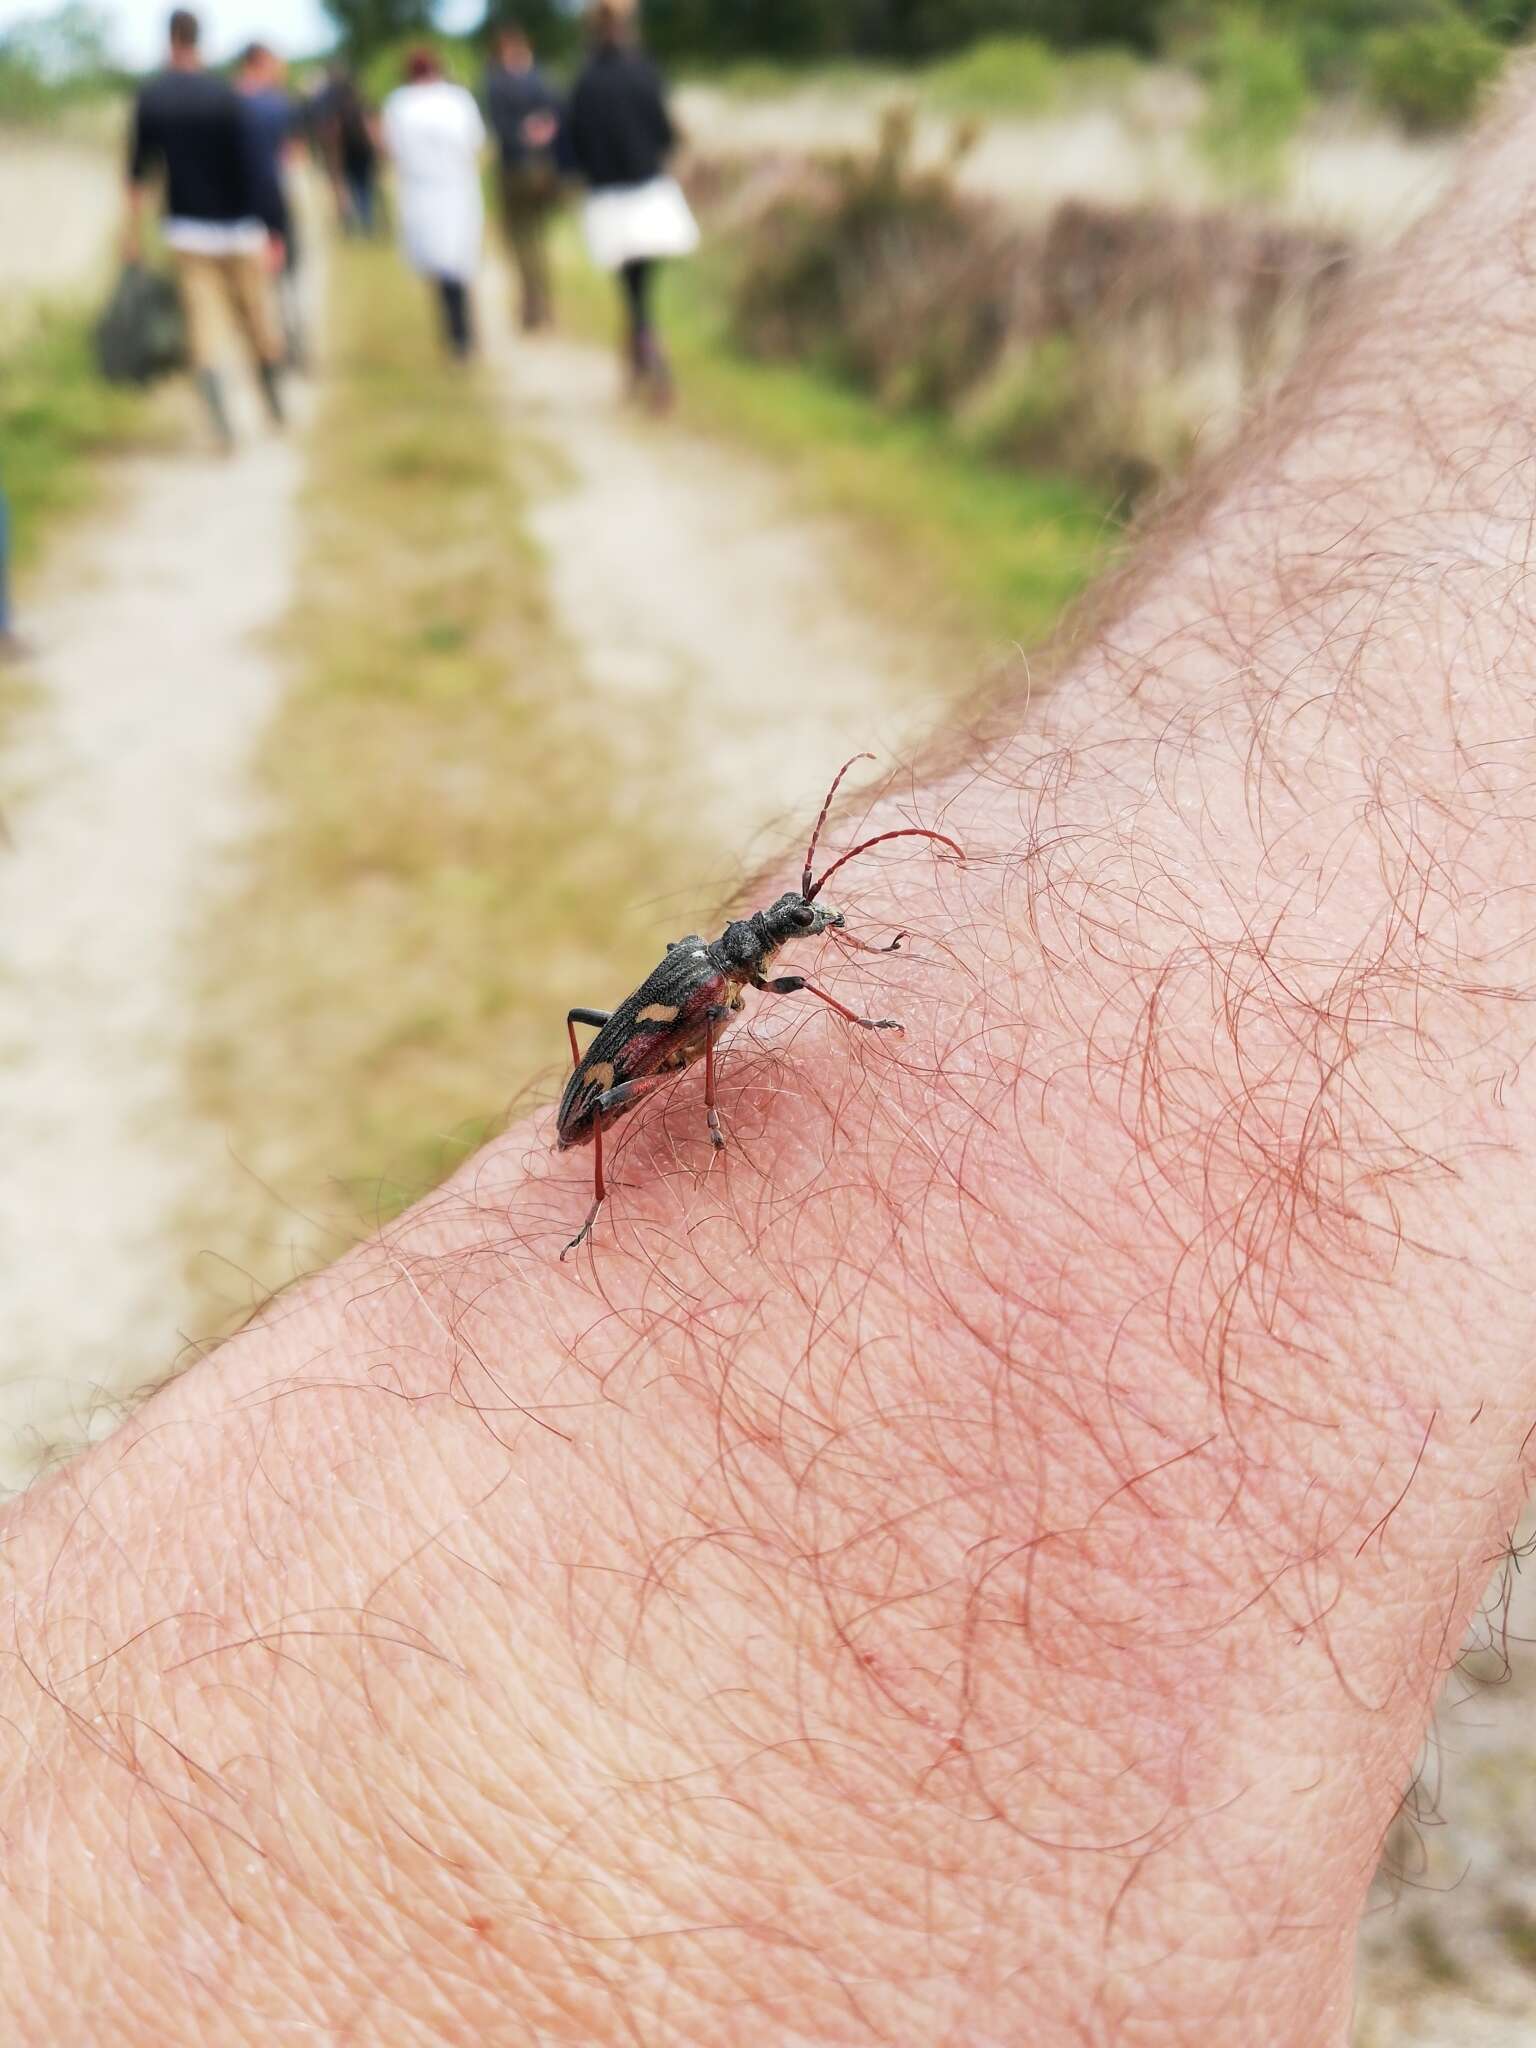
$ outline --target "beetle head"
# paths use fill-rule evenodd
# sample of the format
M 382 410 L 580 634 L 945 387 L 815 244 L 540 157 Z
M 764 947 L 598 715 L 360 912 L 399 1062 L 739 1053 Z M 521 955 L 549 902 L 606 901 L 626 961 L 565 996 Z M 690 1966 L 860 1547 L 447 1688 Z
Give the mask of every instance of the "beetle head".
M 765 947 L 775 948 L 794 938 L 814 937 L 829 929 L 841 928 L 844 922 L 842 913 L 808 901 L 798 893 L 788 892 L 754 919 Z

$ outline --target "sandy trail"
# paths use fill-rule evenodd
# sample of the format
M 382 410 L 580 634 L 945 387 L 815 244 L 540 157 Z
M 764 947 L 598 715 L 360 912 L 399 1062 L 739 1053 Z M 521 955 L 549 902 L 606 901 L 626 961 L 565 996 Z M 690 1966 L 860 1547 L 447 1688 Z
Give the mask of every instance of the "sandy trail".
M 249 823 L 245 764 L 278 687 L 279 672 L 259 635 L 285 612 L 293 576 L 293 513 L 301 460 L 291 439 L 254 438 L 233 465 L 193 455 L 134 463 L 113 513 L 77 535 L 28 609 L 25 625 L 39 652 L 27 675 L 40 694 L 4 759 L 11 848 L 0 862 L 0 1130 L 0 1224 L 5 1300 L 0 1332 L 0 1485 L 18 1483 L 55 1444 L 76 1441 L 94 1417 L 110 1422 L 115 1398 L 163 1374 L 178 1349 L 178 1319 L 186 1297 L 184 1218 L 218 1154 L 219 1136 L 192 1123 L 183 1095 L 185 953 L 215 858 Z
M 543 448 L 528 523 L 544 551 L 557 614 L 599 693 L 630 714 L 637 707 L 682 759 L 700 764 L 692 788 L 697 816 L 723 844 L 741 844 L 771 820 L 803 810 L 807 791 L 818 791 L 841 759 L 858 750 L 898 759 L 904 738 L 931 725 L 952 681 L 944 666 L 954 653 L 885 625 L 850 596 L 852 539 L 834 523 L 806 517 L 781 471 L 761 460 L 619 407 L 617 362 L 608 351 L 558 336 L 504 348 L 506 390 L 517 432 Z

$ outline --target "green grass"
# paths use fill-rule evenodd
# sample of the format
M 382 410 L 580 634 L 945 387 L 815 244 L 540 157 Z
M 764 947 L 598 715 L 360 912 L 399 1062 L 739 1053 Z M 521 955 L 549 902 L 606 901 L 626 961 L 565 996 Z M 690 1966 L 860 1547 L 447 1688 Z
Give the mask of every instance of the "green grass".
M 57 524 L 94 501 L 102 483 L 101 457 L 149 439 L 150 405 L 143 395 L 106 386 L 95 373 L 87 317 L 58 308 L 24 312 L 10 328 L 11 341 L 0 354 L 0 485 L 9 506 L 13 625 L 26 637 L 26 591 L 14 589 L 16 573 L 35 564 Z M 0 669 L 0 741 L 37 701 L 33 684 L 24 669 Z
M 148 438 L 148 405 L 142 394 L 105 385 L 95 371 L 88 317 L 50 309 L 34 316 L 0 362 L 0 479 L 11 507 L 13 554 L 23 565 L 34 559 L 53 521 L 89 502 L 100 480 L 93 459 Z
M 1115 534 L 1109 498 L 1066 476 L 1032 474 L 992 463 L 965 447 L 953 426 L 937 416 L 885 412 L 873 399 L 808 370 L 750 362 L 734 353 L 725 332 L 725 284 L 714 261 L 704 258 L 670 267 L 662 282 L 661 317 L 679 375 L 685 419 L 713 432 L 745 440 L 786 466 L 808 510 L 830 511 L 848 518 L 871 540 L 892 576 L 881 580 L 885 605 L 930 618 L 940 612 L 962 632 L 1037 644 L 1050 636 L 1063 611 L 1102 562 Z M 562 238 L 561 269 L 564 312 L 587 332 L 607 335 L 615 322 L 610 285 L 590 271 L 569 232 Z
M 1057 100 L 1064 82 L 1061 58 L 1043 42 L 1030 36 L 1000 36 L 985 39 L 929 67 L 921 77 L 922 95 L 941 107 L 961 112 L 1031 115 L 1047 112 Z

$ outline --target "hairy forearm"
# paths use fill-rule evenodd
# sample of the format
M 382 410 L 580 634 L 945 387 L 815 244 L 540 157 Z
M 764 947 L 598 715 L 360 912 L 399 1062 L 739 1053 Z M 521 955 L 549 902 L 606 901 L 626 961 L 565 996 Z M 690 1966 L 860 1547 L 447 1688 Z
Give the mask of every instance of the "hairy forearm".
M 110 1983 L 120 2039 L 258 2039 L 300 2021 L 369 2038 L 696 2042 L 1319 2043 L 1342 2029 L 1355 1913 L 1435 1689 L 1519 1498 L 1532 1400 L 1529 1239 L 1535 631 L 1522 596 L 1531 493 L 1524 361 L 1536 361 L 1525 121 L 1485 142 L 1474 178 L 1360 301 L 1317 375 L 1144 554 L 1048 704 L 1003 709 L 990 741 L 870 813 L 942 825 L 968 849 L 962 874 L 915 842 L 869 864 L 844 905 L 859 930 L 913 929 L 907 952 L 817 972 L 908 1025 L 894 1049 L 766 999 L 722 1063 L 727 1156 L 713 1165 L 692 1080 L 628 1121 L 615 1193 L 589 1252 L 556 1262 L 584 1208 L 583 1155 L 551 1157 L 547 1118 L 517 1128 L 385 1238 L 301 1291 L 12 1514 L 5 1531 L 17 1595 L 4 1709 L 17 1768 L 0 1799 L 15 1967 L 0 1972 L 27 2039 L 52 2040 Z

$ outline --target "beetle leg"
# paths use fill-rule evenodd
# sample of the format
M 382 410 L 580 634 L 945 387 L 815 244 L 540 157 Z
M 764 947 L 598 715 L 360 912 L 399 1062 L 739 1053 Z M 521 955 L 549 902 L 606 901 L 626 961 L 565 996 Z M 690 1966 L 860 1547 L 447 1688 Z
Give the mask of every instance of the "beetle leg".
M 758 979 L 753 985 L 765 992 L 786 994 L 804 991 L 812 994 L 853 1025 L 874 1030 L 894 1030 L 901 1032 L 904 1027 L 895 1019 L 871 1019 L 860 1016 L 823 990 L 802 976 L 785 976 L 770 980 Z
M 575 1237 L 565 1246 L 560 1255 L 561 1262 L 587 1238 L 606 1199 L 606 1187 L 603 1170 L 602 1139 L 602 1119 L 599 1113 L 594 1115 L 594 1198 L 581 1228 Z
M 580 1054 L 575 1035 L 575 1025 L 579 1023 L 600 1028 L 608 1023 L 611 1014 L 587 1007 L 577 1007 L 569 1010 L 567 1020 L 572 1054 L 573 1068 L 580 1064 Z
M 720 1125 L 715 1095 L 714 1047 L 717 1027 L 731 1015 L 730 1005 L 711 1005 L 706 1013 L 707 1027 L 705 1041 L 705 1092 L 706 1120 L 712 1145 L 717 1149 L 724 1149 L 725 1141 Z
M 619 1084 L 598 1097 L 593 1110 L 594 1173 L 594 1199 L 580 1231 L 565 1247 L 560 1256 L 562 1261 L 587 1238 L 607 1197 L 603 1158 L 603 1123 L 605 1113 L 610 1114 L 674 1078 L 670 1073 L 639 1078 Z

